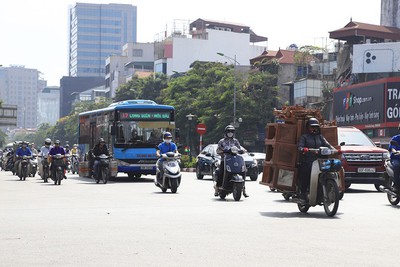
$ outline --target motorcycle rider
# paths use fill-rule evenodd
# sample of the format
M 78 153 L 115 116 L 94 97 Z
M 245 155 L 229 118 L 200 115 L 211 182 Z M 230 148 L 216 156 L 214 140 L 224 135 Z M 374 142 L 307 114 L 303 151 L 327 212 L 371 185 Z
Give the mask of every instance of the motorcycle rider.
M 391 140 L 397 142 L 397 144 L 392 144 L 392 141 L 390 144 L 388 149 L 390 153 L 390 161 L 393 167 L 394 179 L 394 183 L 392 188 L 391 189 L 392 191 L 397 193 L 399 191 L 400 185 L 400 134 L 399 134 L 392 137 Z M 398 126 L 398 130 L 400 130 L 400 123 Z
M 44 141 L 44 145 L 40 148 L 40 151 L 38 155 L 41 160 L 38 161 L 39 169 L 39 175 L 42 176 L 43 166 L 43 165 L 42 161 L 44 157 L 48 156 L 49 152 L 52 147 L 51 146 L 51 140 L 50 138 L 46 138 Z
M 172 134 L 169 132 L 165 132 L 163 135 L 163 142 L 158 145 L 156 149 L 156 154 L 159 159 L 157 161 L 157 167 L 160 171 L 157 176 L 157 180 L 160 184 L 163 176 L 163 166 L 162 166 L 164 159 L 162 158 L 162 154 L 164 154 L 168 152 L 172 152 L 177 153 L 177 148 L 176 144 L 172 141 Z
M 320 123 L 316 118 L 312 117 L 313 118 L 309 118 L 306 124 L 306 129 L 307 133 L 303 134 L 300 138 L 298 144 L 298 151 L 300 152 L 300 156 L 298 170 L 298 176 L 300 183 L 300 192 L 299 199 L 303 202 L 307 202 L 307 192 L 310 186 L 310 179 L 312 167 L 313 162 L 317 159 L 316 153 L 308 150 L 310 148 L 314 149 L 318 149 L 321 147 L 327 147 L 331 149 L 334 149 L 332 145 L 322 136 L 320 129 Z
M 78 157 L 79 160 L 80 152 L 80 151 L 77 144 L 74 144 L 72 149 L 70 151 L 71 155 L 75 155 L 74 154 Z
M 53 178 L 55 178 L 55 168 L 53 163 L 52 165 L 53 158 L 51 157 L 57 155 L 55 154 L 60 154 L 65 156 L 65 149 L 60 145 L 60 141 L 59 140 L 55 140 L 54 145 L 50 150 L 48 154 L 49 155 L 48 160 L 49 160 L 51 173 Z M 63 160 L 64 162 L 64 167 L 66 163 L 65 160 L 66 160 L 64 156 Z M 64 172 L 64 179 L 68 179 L 67 178 Z M 64 169 L 65 171 L 65 166 Z
M 16 173 L 17 171 L 19 175 L 20 164 L 21 158 L 24 156 L 32 156 L 32 153 L 28 146 L 28 143 L 24 141 L 23 141 L 21 145 L 22 146 L 18 148 L 15 154 L 16 158 L 15 167 Z
M 33 155 L 37 155 L 38 153 L 37 148 L 36 150 L 35 145 L 32 141 L 32 143 L 28 143 L 30 144 L 28 145 Z
M 109 151 L 106 144 L 105 140 L 103 138 L 99 138 L 98 142 L 93 149 L 92 152 L 93 159 L 94 161 L 92 165 L 93 167 L 93 173 L 94 177 L 97 177 L 99 165 L 99 160 L 96 158 L 98 157 L 102 154 L 109 156 Z
M 217 182 L 215 186 L 214 185 L 215 192 L 214 196 L 218 196 L 219 187 L 221 187 L 223 182 L 224 166 L 224 150 L 227 150 L 235 146 L 240 149 L 244 150 L 241 146 L 239 141 L 234 137 L 235 133 L 235 127 L 231 125 L 227 125 L 224 130 L 224 138 L 223 138 L 219 140 L 216 152 L 221 156 L 221 160 L 220 164 L 219 169 L 217 172 Z M 243 186 L 243 194 L 245 197 L 249 197 L 249 196 L 246 192 L 245 186 Z

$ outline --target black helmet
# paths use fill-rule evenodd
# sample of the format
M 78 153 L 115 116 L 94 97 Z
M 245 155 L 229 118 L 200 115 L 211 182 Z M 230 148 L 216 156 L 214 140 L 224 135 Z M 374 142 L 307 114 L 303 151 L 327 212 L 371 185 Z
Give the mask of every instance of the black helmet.
M 319 121 L 315 118 L 310 118 L 307 122 L 306 126 L 309 127 L 307 126 L 314 127 L 320 127 Z
M 226 134 L 228 132 L 233 132 L 234 134 L 235 130 L 235 127 L 231 125 L 229 125 L 225 127 L 224 133 Z

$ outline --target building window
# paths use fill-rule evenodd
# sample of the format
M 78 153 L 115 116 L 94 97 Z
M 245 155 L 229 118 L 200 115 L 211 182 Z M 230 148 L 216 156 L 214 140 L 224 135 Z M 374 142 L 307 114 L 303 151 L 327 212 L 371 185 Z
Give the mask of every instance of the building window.
M 133 49 L 132 53 L 133 57 L 143 57 L 143 50 L 141 49 Z

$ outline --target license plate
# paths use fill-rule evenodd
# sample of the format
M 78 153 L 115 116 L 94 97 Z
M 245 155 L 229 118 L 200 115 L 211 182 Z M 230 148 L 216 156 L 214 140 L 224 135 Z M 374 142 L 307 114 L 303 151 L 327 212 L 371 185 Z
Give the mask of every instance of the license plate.
M 154 168 L 151 166 L 141 166 L 141 169 L 144 170 L 150 170 Z
M 375 173 L 376 171 L 376 169 L 374 168 L 358 168 L 358 173 Z

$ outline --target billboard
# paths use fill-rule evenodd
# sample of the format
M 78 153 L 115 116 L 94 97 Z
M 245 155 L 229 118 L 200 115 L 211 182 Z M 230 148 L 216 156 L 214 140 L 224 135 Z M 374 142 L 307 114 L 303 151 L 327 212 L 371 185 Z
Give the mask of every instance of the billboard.
M 400 118 L 400 81 L 396 81 L 398 82 L 388 82 L 387 85 L 386 107 L 386 122 L 393 122 L 398 123 Z
M 385 82 L 381 82 L 376 84 L 369 84 L 358 86 L 354 86 L 342 88 L 336 88 L 334 91 L 334 103 L 333 107 L 334 111 L 334 117 L 338 126 L 364 125 L 374 126 L 372 125 L 383 123 L 385 118 L 385 107 L 384 103 L 385 91 Z
M 361 44 L 353 45 L 353 52 L 352 73 L 367 73 L 398 72 L 400 69 L 400 42 L 392 42 L 388 43 Z

